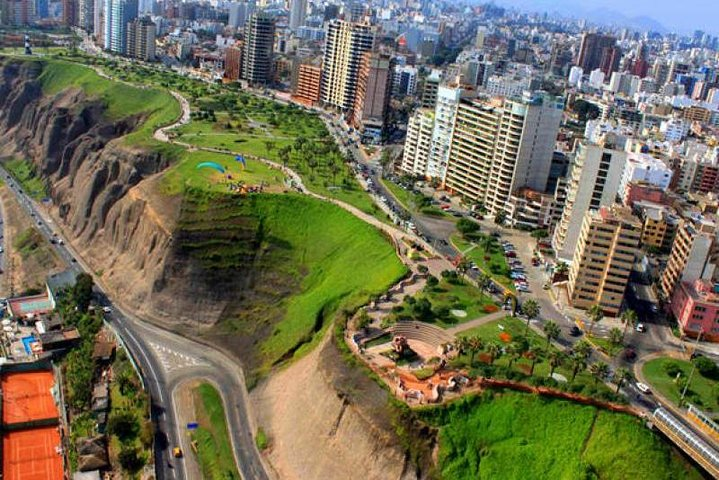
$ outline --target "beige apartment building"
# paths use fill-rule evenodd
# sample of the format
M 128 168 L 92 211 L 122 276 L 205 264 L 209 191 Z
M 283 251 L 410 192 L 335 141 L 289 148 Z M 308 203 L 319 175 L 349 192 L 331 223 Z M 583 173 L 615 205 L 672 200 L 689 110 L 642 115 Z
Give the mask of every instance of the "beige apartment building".
M 716 223 L 711 219 L 703 217 L 695 220 L 687 218 L 680 220 L 675 236 L 667 265 L 661 277 L 662 292 L 666 298 L 670 298 L 675 288 L 679 282 L 692 282 L 702 279 L 708 280 L 714 278 L 717 247 L 716 237 L 717 229 Z
M 545 190 L 548 178 L 558 130 L 563 112 L 563 100 L 539 92 L 530 95 L 508 98 L 499 97 L 491 98 L 484 97 L 460 102 L 457 110 L 451 142 L 445 184 L 448 190 L 472 200 L 482 202 L 490 213 L 494 214 L 500 211 L 506 211 L 510 196 L 519 189 L 525 187 L 541 192 Z
M 321 100 L 323 104 L 341 109 L 345 111 L 350 111 L 354 105 L 363 53 L 373 50 L 374 44 L 374 28 L 367 24 L 353 23 L 342 20 L 332 20 L 328 26 L 322 68 Z
M 616 316 L 620 311 L 630 274 L 637 254 L 642 232 L 642 224 L 631 212 L 629 208 L 616 204 L 609 207 L 602 207 L 598 210 L 590 211 L 585 215 L 576 250 L 569 273 L 568 291 L 571 305 L 584 310 L 598 303 L 607 315 Z

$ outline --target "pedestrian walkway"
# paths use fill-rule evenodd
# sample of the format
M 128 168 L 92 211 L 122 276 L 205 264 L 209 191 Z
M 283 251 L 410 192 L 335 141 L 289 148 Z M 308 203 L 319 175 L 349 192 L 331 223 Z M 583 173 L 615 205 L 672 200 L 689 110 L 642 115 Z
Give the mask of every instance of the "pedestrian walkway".
M 453 327 L 446 329 L 447 332 L 455 335 L 464 331 L 486 324 L 496 320 L 500 320 L 506 317 L 511 313 L 503 310 L 499 310 L 499 311 L 492 313 L 486 315 L 457 325 Z

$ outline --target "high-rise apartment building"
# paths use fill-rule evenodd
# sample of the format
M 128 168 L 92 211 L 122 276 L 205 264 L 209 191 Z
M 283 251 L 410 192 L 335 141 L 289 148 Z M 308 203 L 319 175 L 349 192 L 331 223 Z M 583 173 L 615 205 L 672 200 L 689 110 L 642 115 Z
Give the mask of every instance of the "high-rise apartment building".
M 599 305 L 606 314 L 616 316 L 620 311 L 629 278 L 639 247 L 642 229 L 642 224 L 631 212 L 629 208 L 615 204 L 610 207 L 602 207 L 598 210 L 587 212 L 584 219 L 577 246 L 569 272 L 568 293 L 572 306 L 582 309 L 587 309 L 594 305 Z
M 148 16 L 143 18 L 137 18 L 127 24 L 127 55 L 131 57 L 146 61 L 155 61 L 155 48 L 156 26 Z
M 389 106 L 392 90 L 392 76 L 394 68 L 394 62 L 391 56 L 375 52 L 365 52 L 363 56 L 358 77 L 358 85 L 352 115 L 352 123 L 361 133 L 364 138 L 377 143 L 385 136 L 389 115 Z
M 424 82 L 421 103 L 421 107 L 434 109 L 436 105 L 438 89 L 442 79 L 442 72 L 439 70 L 432 70 L 432 72 L 426 77 Z
M 225 77 L 230 80 L 236 81 L 241 78 L 242 62 L 242 44 L 235 44 L 225 49 Z
M 105 39 L 104 44 L 105 49 L 118 54 L 127 54 L 127 32 L 128 24 L 138 16 L 138 4 L 137 0 L 105 0 L 105 5 L 104 9 L 105 15 L 105 30 L 104 35 Z
M 552 243 L 558 258 L 568 261 L 572 258 L 576 249 L 583 220 L 587 212 L 614 203 L 616 198 L 626 162 L 627 153 L 622 150 L 617 149 L 616 138 L 615 134 L 609 134 L 601 142 L 596 144 L 588 142 L 579 143 L 567 181 L 565 206 L 560 220 L 554 231 Z
M 661 282 L 662 292 L 666 298 L 670 298 L 679 282 L 693 282 L 701 279 L 708 280 L 713 279 L 716 267 L 717 239 L 717 225 L 713 220 L 701 218 L 693 220 L 687 218 L 680 220 L 666 267 L 661 276 Z
M 290 30 L 295 31 L 301 26 L 304 25 L 307 13 L 307 0 L 291 0 L 290 3 L 289 22 L 289 26 Z
M 322 70 L 320 66 L 308 64 L 301 64 L 298 68 L 297 84 L 293 95 L 293 99 L 311 106 L 317 104 L 320 100 L 320 91 Z
M 610 47 L 603 50 L 599 67 L 601 71 L 605 73 L 606 76 L 610 76 L 613 72 L 617 72 L 619 69 L 620 63 L 622 56 L 622 51 L 617 45 Z
M 105 0 L 95 0 L 94 4 L 93 17 L 93 35 L 94 35 L 96 44 L 101 47 L 104 47 L 105 12 L 104 10 L 105 4 Z
M 586 72 L 590 72 L 602 66 L 602 59 L 606 50 L 610 49 L 616 45 L 616 38 L 612 36 L 595 33 L 584 33 L 582 37 L 578 59 L 576 64 L 582 68 Z
M 334 20 L 328 23 L 322 70 L 321 102 L 327 106 L 335 107 L 345 111 L 350 111 L 354 106 L 360 67 L 364 53 L 373 50 L 374 44 L 374 30 L 370 25 L 352 23 L 341 20 Z
M 70 27 L 77 25 L 78 9 L 78 5 L 76 0 L 62 0 L 62 21 L 63 25 Z M 32 3 L 34 6 L 34 3 L 27 0 L 23 0 L 23 1 L 19 3 Z
M 228 26 L 234 28 L 244 28 L 246 22 L 253 10 L 253 3 L 242 1 L 244 2 L 233 2 L 229 3 Z
M 274 47 L 275 21 L 273 17 L 263 12 L 257 12 L 252 14 L 246 23 L 245 28 L 244 48 L 243 55 L 243 65 L 241 74 L 241 78 L 252 84 L 266 84 L 272 81 L 273 51 Z
M 510 195 L 524 186 L 539 192 L 544 192 L 548 181 L 556 139 L 563 110 L 563 100 L 543 93 L 526 94 L 520 98 L 484 97 L 470 101 L 460 102 L 454 124 L 445 183 L 446 188 L 472 200 L 482 202 L 490 213 L 495 214 L 506 209 Z
M 0 18 L 2 25 L 23 26 L 28 25 L 35 21 L 37 14 L 36 4 L 34 0 L 7 0 L 0 2 L 0 12 L 2 15 Z
M 90 33 L 94 31 L 94 22 L 95 0 L 78 0 L 78 17 L 77 26 L 87 32 Z
M 426 176 L 427 168 L 427 160 L 430 154 L 430 150 L 434 128 L 434 120 L 435 114 L 434 109 L 419 108 L 410 116 L 407 128 L 407 132 L 400 169 L 410 175 L 419 175 Z

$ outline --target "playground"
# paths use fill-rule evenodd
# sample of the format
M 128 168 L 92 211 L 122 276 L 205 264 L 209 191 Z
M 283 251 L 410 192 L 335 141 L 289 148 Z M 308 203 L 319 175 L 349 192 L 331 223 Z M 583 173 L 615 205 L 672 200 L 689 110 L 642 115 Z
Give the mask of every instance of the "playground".
M 3 437 L 3 480 L 60 480 L 64 478 L 63 460 L 61 448 L 61 438 L 57 427 L 52 426 L 27 430 L 7 432 Z

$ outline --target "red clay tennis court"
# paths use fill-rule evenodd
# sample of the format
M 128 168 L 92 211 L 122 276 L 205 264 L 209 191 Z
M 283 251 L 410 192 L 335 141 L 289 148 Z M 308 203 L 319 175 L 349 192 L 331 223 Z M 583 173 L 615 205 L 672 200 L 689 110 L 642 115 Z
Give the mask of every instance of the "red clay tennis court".
M 59 451 L 61 440 L 57 427 L 45 427 L 6 433 L 3 438 L 3 480 L 62 480 L 64 475 L 63 468 L 63 458 Z
M 35 371 L 33 372 L 25 372 L 7 373 L 3 375 L 1 383 L 3 404 L 2 409 L 3 423 L 7 425 L 52 418 L 58 418 L 59 414 L 50 390 L 54 384 L 54 377 L 52 371 Z

